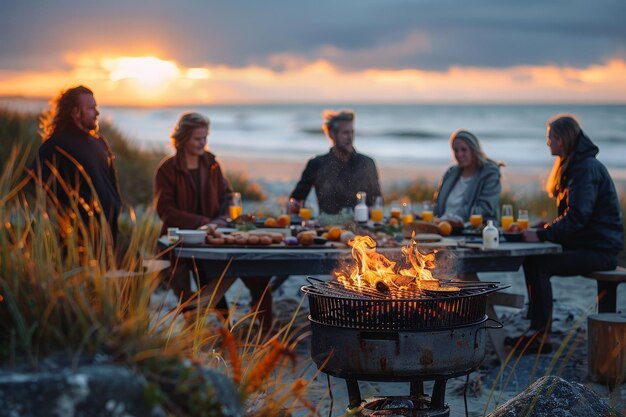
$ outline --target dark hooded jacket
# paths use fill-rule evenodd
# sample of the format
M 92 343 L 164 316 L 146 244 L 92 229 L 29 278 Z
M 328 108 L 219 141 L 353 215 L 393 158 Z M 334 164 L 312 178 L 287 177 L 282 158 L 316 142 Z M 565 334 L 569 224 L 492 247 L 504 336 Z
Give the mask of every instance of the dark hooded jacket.
M 157 211 L 160 218 L 163 222 L 162 233 L 165 233 L 168 227 L 176 227 L 184 229 L 195 229 L 210 222 L 220 225 L 225 224 L 229 205 L 232 199 L 232 190 L 230 184 L 224 176 L 214 154 L 206 151 L 200 159 L 199 169 L 200 189 L 197 189 L 190 172 L 186 167 L 181 153 L 171 156 L 162 161 L 155 174 L 155 193 L 158 200 L 157 205 Z
M 623 250 L 623 220 L 618 198 L 614 184 L 605 166 L 595 158 L 600 150 L 582 131 L 568 166 L 560 179 L 560 188 L 557 198 L 558 216 L 552 223 L 538 233 L 540 239 L 560 243 L 566 249 L 594 249 L 616 254 Z

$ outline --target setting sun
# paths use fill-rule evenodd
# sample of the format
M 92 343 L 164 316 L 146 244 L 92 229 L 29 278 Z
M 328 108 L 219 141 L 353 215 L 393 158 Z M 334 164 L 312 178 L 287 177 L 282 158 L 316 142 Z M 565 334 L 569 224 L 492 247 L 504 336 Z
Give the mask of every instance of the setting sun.
M 177 64 L 173 61 L 162 60 L 155 57 L 148 56 L 146 57 L 129 57 L 107 58 L 102 60 L 102 66 L 109 71 L 109 77 L 111 81 L 118 81 L 126 79 L 131 79 L 143 86 L 152 87 L 159 86 L 173 79 L 177 78 L 180 74 L 180 70 Z

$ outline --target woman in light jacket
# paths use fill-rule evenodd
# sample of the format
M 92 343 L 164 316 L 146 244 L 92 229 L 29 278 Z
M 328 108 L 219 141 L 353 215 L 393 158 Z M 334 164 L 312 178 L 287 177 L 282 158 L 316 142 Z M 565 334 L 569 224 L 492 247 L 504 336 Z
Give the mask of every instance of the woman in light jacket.
M 434 214 L 439 217 L 446 217 L 464 222 L 469 219 L 473 207 L 480 210 L 485 220 L 490 219 L 494 220 L 499 218 L 499 212 L 501 185 L 500 180 L 500 166 L 504 165 L 488 158 L 482 149 L 478 138 L 469 131 L 460 129 L 452 133 L 450 137 L 450 143 L 457 165 L 451 167 L 446 171 L 434 196 L 435 203 Z

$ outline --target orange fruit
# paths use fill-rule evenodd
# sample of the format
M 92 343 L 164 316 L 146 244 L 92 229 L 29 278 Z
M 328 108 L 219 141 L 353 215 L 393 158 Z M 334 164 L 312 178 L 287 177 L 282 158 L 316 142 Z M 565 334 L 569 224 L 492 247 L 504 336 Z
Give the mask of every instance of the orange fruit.
M 298 238 L 298 242 L 302 245 L 308 246 L 313 244 L 314 238 L 314 234 L 308 233 L 301 233 L 296 237 Z
M 451 234 L 452 230 L 453 229 L 451 224 L 447 221 L 441 221 L 438 225 L 439 233 L 443 236 L 448 236 Z
M 291 219 L 290 215 L 286 214 L 282 214 L 284 215 L 280 215 L 277 219 L 277 224 L 282 227 L 290 226 L 291 224 Z
M 276 219 L 272 217 L 269 217 L 265 219 L 264 226 L 271 227 L 277 227 L 278 225 L 278 224 Z
M 327 234 L 327 239 L 330 240 L 335 241 L 339 241 L 342 233 L 342 229 L 339 227 L 335 226 L 330 228 Z

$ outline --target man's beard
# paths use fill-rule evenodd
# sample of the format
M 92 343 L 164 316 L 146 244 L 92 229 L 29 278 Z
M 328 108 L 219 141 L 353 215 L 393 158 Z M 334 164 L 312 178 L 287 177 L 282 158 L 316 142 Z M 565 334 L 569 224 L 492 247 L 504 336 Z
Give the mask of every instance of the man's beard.
M 84 124 L 82 125 L 82 129 L 92 134 L 94 134 L 98 133 L 99 129 L 99 125 L 97 120 L 92 123 Z

